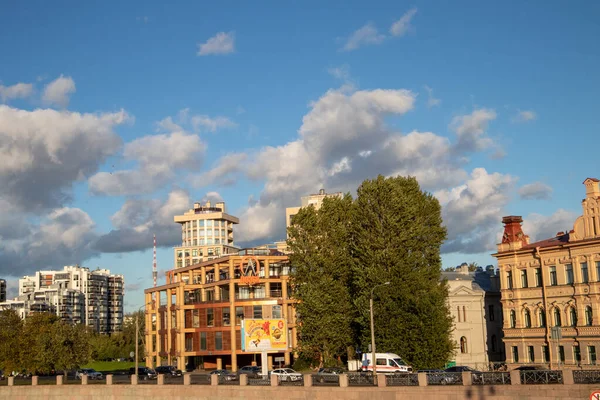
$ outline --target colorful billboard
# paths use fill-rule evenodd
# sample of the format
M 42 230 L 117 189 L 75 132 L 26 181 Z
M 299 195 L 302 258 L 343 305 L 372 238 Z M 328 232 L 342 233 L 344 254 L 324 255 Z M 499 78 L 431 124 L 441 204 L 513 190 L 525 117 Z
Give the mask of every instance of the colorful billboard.
M 287 350 L 287 329 L 285 319 L 243 319 L 241 332 L 242 336 L 242 350 L 250 352 L 273 351 L 283 351 Z

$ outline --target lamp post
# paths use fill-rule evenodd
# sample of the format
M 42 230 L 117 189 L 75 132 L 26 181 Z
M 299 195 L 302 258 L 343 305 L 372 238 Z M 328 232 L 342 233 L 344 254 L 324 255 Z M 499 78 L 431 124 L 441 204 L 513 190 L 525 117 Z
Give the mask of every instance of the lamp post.
M 376 375 L 376 355 L 375 340 L 374 323 L 373 302 L 374 290 L 378 287 L 391 284 L 389 281 L 384 283 L 374 286 L 371 291 L 370 302 L 370 317 L 371 337 L 372 359 L 371 361 L 373 366 L 373 374 Z
M 135 374 L 137 377 L 138 373 L 138 365 L 139 343 L 139 314 L 140 310 L 153 302 L 149 302 L 139 307 L 135 317 L 135 325 L 136 329 L 135 340 Z

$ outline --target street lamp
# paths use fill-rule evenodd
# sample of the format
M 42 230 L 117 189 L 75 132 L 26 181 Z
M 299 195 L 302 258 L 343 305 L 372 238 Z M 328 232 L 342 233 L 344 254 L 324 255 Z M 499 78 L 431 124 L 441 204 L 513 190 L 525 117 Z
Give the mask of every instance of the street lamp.
M 135 339 L 135 375 L 138 376 L 138 361 L 139 341 L 139 312 L 140 312 L 142 308 L 146 307 L 148 305 L 152 304 L 152 302 L 149 302 L 139 307 L 135 317 L 136 330 Z
M 376 357 L 375 338 L 374 325 L 373 302 L 374 290 L 378 287 L 391 284 L 389 281 L 384 283 L 374 286 L 371 291 L 370 302 L 370 316 L 371 336 L 372 358 L 371 362 L 373 366 L 373 374 L 376 375 Z

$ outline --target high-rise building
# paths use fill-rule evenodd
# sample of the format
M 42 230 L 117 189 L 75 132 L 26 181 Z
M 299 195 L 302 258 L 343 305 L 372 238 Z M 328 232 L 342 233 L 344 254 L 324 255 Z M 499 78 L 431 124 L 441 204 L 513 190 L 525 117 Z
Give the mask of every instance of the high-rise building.
M 343 192 L 330 193 L 326 193 L 324 189 L 320 189 L 318 194 L 312 194 L 305 196 L 301 196 L 301 206 L 297 207 L 290 207 L 286 208 L 286 227 L 290 226 L 292 222 L 292 218 L 297 214 L 300 208 L 310 206 L 312 205 L 317 211 L 321 206 L 324 199 L 328 197 L 332 197 L 343 198 Z
M 230 254 L 236 254 L 239 250 L 234 244 L 233 225 L 239 223 L 239 218 L 225 213 L 225 202 L 219 202 L 212 206 L 209 200 L 203 205 L 195 203 L 193 208 L 183 214 L 174 217 L 174 221 L 182 226 L 182 245 L 175 248 L 175 268 L 181 268 Z
M 6 293 L 7 291 L 6 280 L 2 279 L 0 279 L 0 302 L 2 302 L 6 301 Z
M 13 308 L 24 318 L 32 312 L 53 312 L 63 320 L 72 323 L 82 323 L 93 328 L 97 332 L 108 334 L 122 330 L 123 308 L 123 293 L 124 279 L 122 275 L 112 275 L 108 269 L 98 269 L 91 271 L 87 268 L 76 266 L 65 266 L 62 271 L 39 271 L 31 276 L 26 276 L 19 280 L 19 294 L 17 298 L 0 303 L 0 309 Z
M 574 366 L 584 367 L 597 365 L 597 352 L 600 348 L 600 258 L 600 180 L 588 177 L 583 183 L 586 189 L 586 196 L 582 202 L 583 214 L 575 220 L 573 228 L 566 232 L 558 232 L 555 237 L 531 243 L 521 226 L 523 219 L 519 216 L 503 217 L 504 231 L 497 253 L 492 255 L 497 258 L 501 280 L 501 293 L 504 316 L 504 340 L 507 356 L 507 362 L 511 367 L 523 364 L 547 364 L 551 367 Z

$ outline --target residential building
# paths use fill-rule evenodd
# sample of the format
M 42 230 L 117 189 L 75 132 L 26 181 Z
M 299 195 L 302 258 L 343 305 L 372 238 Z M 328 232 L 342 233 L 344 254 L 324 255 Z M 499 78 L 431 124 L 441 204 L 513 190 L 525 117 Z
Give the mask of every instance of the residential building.
M 235 371 L 240 367 L 261 359 L 261 337 L 242 336 L 242 325 L 256 320 L 278 320 L 281 328 L 275 336 L 284 343 L 275 350 L 268 351 L 267 363 L 270 369 L 276 363 L 291 364 L 292 348 L 296 346 L 295 309 L 289 295 L 288 276 L 290 272 L 288 257 L 274 249 L 240 249 L 234 254 L 227 254 L 217 258 L 173 269 L 167 273 L 166 285 L 145 289 L 146 319 L 146 364 L 150 366 L 165 364 L 176 365 L 178 369 L 207 368 L 226 368 Z M 255 340 L 243 349 L 248 337 Z
M 328 197 L 332 197 L 343 198 L 343 192 L 330 193 L 326 193 L 324 189 L 320 189 L 318 194 L 312 194 L 305 196 L 301 196 L 301 206 L 297 207 L 290 207 L 286 208 L 286 228 L 290 227 L 292 222 L 292 218 L 297 214 L 300 208 L 310 206 L 312 205 L 317 211 L 321 206 L 324 199 Z
M 6 297 L 7 289 L 6 280 L 2 279 L 0 279 L 0 302 L 2 302 L 6 301 Z
M 486 370 L 505 360 L 504 347 L 502 341 L 502 315 L 500 298 L 499 277 L 495 275 L 493 267 L 485 270 L 481 269 L 469 272 L 467 264 L 463 264 L 454 271 L 448 271 L 442 272 L 442 278 L 447 280 L 449 291 L 448 301 L 451 313 L 454 320 L 454 328 L 452 332 L 452 340 L 456 344 L 454 362 L 458 365 L 466 365 L 479 370 Z
M 174 217 L 174 221 L 181 225 L 182 233 L 182 245 L 174 248 L 175 260 L 175 268 L 182 268 L 229 254 L 236 254 L 239 250 L 234 244 L 233 226 L 239 223 L 239 219 L 226 213 L 225 202 L 218 202 L 213 206 L 209 200 L 204 205 L 195 202 L 194 208 L 183 214 Z
M 504 339 L 508 363 L 512 366 L 524 364 L 544 364 L 552 367 L 573 366 L 588 367 L 597 363 L 597 352 L 600 348 L 600 258 L 600 188 L 598 179 L 588 178 L 583 183 L 586 189 L 586 195 L 582 202 L 582 215 L 575 220 L 573 229 L 567 232 L 558 232 L 554 237 L 532 243 L 521 227 L 522 219 L 519 215 L 503 217 L 504 233 L 497 252 L 493 256 L 497 258 L 501 279 L 501 294 L 504 317 Z
M 123 275 L 112 275 L 108 269 L 97 269 L 92 271 L 88 268 L 77 266 L 65 266 L 62 271 L 39 271 L 31 276 L 26 276 L 19 280 L 19 294 L 17 298 L 0 303 L 0 309 L 10 308 L 15 310 L 24 318 L 32 312 L 53 312 L 63 320 L 72 323 L 82 323 L 91 327 L 98 332 L 110 334 L 122 330 L 123 310 L 124 280 Z

